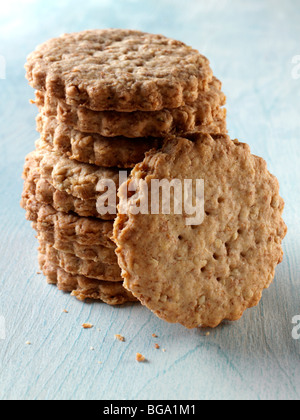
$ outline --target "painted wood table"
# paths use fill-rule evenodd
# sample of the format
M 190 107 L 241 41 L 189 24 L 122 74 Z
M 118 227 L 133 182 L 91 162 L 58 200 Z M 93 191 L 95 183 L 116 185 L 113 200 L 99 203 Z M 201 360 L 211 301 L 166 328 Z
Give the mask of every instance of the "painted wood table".
M 11 0 L 1 3 L 0 22 L 0 178 L 0 220 L 1 226 L 0 261 L 0 399 L 164 399 L 298 399 L 300 395 L 300 329 L 292 321 L 299 323 L 300 307 L 299 237 L 300 133 L 300 0 L 209 0 L 142 0 L 104 0 L 66 1 Z M 125 27 L 160 33 L 185 41 L 210 58 L 214 72 L 223 82 L 223 88 L 228 98 L 228 123 L 231 137 L 250 143 L 253 152 L 267 159 L 270 170 L 280 179 L 282 196 L 286 199 L 285 219 L 290 230 L 284 243 L 285 259 L 277 269 L 275 283 L 265 293 L 259 306 L 248 311 L 238 323 L 225 323 L 209 333 L 199 329 L 190 331 L 180 326 L 167 324 L 139 305 L 128 305 L 123 308 L 113 308 L 100 303 L 84 304 L 48 285 L 38 272 L 36 242 L 33 232 L 19 204 L 22 188 L 21 172 L 25 155 L 33 149 L 37 136 L 34 119 L 37 111 L 27 102 L 34 94 L 24 78 L 24 65 L 27 54 L 39 43 L 65 32 L 108 27 Z M 147 357 L 147 363 L 136 363 L 135 356 L 138 351 Z M 93 323 L 94 329 L 82 329 L 84 322 Z M 124 335 L 126 342 L 115 340 L 114 334 Z

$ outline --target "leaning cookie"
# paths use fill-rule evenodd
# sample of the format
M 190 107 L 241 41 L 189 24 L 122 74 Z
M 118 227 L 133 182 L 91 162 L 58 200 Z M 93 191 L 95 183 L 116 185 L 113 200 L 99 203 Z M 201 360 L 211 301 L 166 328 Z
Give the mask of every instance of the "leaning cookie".
M 185 104 L 195 102 L 201 90 L 205 90 L 212 79 L 212 71 L 209 65 L 209 61 L 197 51 L 181 42 L 167 38 L 161 35 L 154 35 L 132 30 L 109 29 L 107 30 L 92 30 L 69 34 L 65 34 L 58 38 L 52 39 L 39 46 L 34 52 L 29 55 L 26 66 L 28 80 L 31 86 L 38 90 L 48 91 L 53 97 L 64 99 L 68 104 L 78 106 L 83 105 L 90 109 L 98 111 L 106 110 L 125 111 L 154 111 L 166 108 L 177 108 Z
M 261 298 L 263 290 L 269 287 L 274 278 L 276 265 L 282 261 L 283 253 L 281 244 L 287 230 L 282 218 L 284 203 L 279 194 L 279 185 L 277 179 L 269 173 L 264 159 L 251 155 L 249 146 L 230 139 L 226 136 L 214 136 L 194 134 L 191 139 L 177 138 L 167 141 L 161 151 L 151 153 L 133 170 L 132 177 L 134 181 L 143 180 L 151 193 L 151 180 L 204 180 L 205 195 L 204 204 L 204 221 L 198 225 L 188 225 L 188 213 L 176 214 L 172 209 L 171 214 L 125 214 L 119 214 L 114 224 L 114 238 L 125 287 L 158 316 L 168 322 L 179 323 L 189 328 L 201 326 L 215 327 L 225 320 L 238 320 L 246 309 L 257 305 Z M 142 201 L 146 189 L 139 187 L 130 206 Z M 121 200 L 128 189 L 125 183 L 119 193 Z

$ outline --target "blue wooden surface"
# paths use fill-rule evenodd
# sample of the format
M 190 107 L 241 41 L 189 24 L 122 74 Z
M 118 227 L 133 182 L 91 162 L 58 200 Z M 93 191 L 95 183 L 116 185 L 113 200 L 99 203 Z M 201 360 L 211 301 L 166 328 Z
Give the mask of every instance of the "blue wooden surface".
M 0 54 L 6 61 L 6 79 L 0 80 L 1 99 L 0 104 L 0 216 L 1 230 L 0 253 L 0 321 L 6 321 L 6 340 L 0 340 L 0 399 L 278 399 L 298 399 L 300 395 L 300 341 L 292 338 L 292 318 L 300 313 L 299 296 L 300 277 L 299 268 L 299 188 L 300 180 L 299 161 L 300 69 L 297 64 L 300 53 L 300 0 L 184 0 L 87 0 L 83 1 L 59 0 L 0 1 Z M 242 320 L 232 324 L 226 323 L 206 336 L 206 331 L 197 330 L 189 331 L 180 326 L 166 324 L 139 305 L 129 305 L 121 309 L 99 304 L 83 304 L 47 285 L 42 276 L 36 274 L 38 267 L 34 234 L 19 205 L 22 187 L 21 174 L 24 157 L 34 146 L 37 137 L 34 120 L 37 110 L 27 102 L 34 94 L 25 79 L 23 66 L 27 54 L 39 43 L 64 32 L 107 27 L 126 27 L 164 34 L 184 41 L 198 49 L 210 58 L 215 74 L 222 79 L 228 99 L 228 121 L 231 136 L 250 143 L 253 152 L 267 159 L 270 170 L 280 179 L 282 196 L 286 199 L 285 219 L 290 230 L 284 244 L 285 256 L 283 264 L 277 270 L 275 282 L 264 295 L 260 306 L 246 312 Z M 136 351 L 147 356 L 148 363 L 138 364 L 135 360 Z M 125 344 L 114 340 L 114 334 L 123 334 L 126 339 Z M 83 330 L 81 324 L 88 321 L 96 326 L 90 330 Z M 167 351 L 153 349 L 156 341 Z M 151 338 L 154 332 L 159 338 Z

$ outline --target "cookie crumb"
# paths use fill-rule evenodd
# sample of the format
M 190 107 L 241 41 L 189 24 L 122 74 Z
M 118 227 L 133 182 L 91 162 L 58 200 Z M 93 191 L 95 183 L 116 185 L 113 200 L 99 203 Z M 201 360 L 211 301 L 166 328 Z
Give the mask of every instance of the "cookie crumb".
M 27 345 L 31 345 L 32 343 L 30 341 L 26 341 L 25 345 L 26 344 Z
M 167 349 L 162 349 L 162 353 L 163 351 L 165 354 L 166 350 Z
M 155 349 L 160 349 L 159 343 L 158 345 L 156 342 L 155 347 Z
M 205 334 L 207 337 L 210 336 L 211 333 L 209 332 L 208 332 Z
M 145 362 L 146 358 L 145 360 L 145 356 L 141 355 L 143 354 L 137 353 L 136 356 L 136 361 L 140 363 L 143 362 Z
M 63 311 L 63 313 L 67 313 L 65 314 L 69 313 L 65 308 Z
M 158 336 L 157 335 L 153 333 L 152 336 L 153 338 L 157 338 Z
M 36 274 L 39 275 L 43 274 L 42 273 L 38 271 Z
M 85 329 L 89 329 L 93 328 L 93 325 L 89 323 L 86 323 L 82 324 L 82 327 Z
M 96 362 L 100 365 L 104 363 L 100 361 Z
M 125 338 L 121 335 L 117 334 L 113 337 L 115 337 L 115 339 L 119 340 L 117 341 L 125 342 Z

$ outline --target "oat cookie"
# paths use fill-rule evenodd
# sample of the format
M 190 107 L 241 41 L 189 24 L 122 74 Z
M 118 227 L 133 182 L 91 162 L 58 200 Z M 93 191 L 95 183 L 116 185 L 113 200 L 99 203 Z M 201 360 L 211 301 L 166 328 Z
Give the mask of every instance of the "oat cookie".
M 132 139 L 121 137 L 108 138 L 97 134 L 84 133 L 70 127 L 63 123 L 59 123 L 56 117 L 47 117 L 39 114 L 37 121 L 38 130 L 41 134 L 41 138 L 36 144 L 38 149 L 46 148 L 50 151 L 62 154 L 70 159 L 89 164 L 105 167 L 132 168 L 138 163 L 143 160 L 147 151 L 160 148 L 162 140 L 151 138 L 144 138 Z
M 32 225 L 37 232 L 39 240 L 44 243 L 48 243 L 54 247 L 58 251 L 60 251 L 77 257 L 81 260 L 85 260 L 90 261 L 94 263 L 98 263 L 116 265 L 118 264 L 116 255 L 113 248 L 109 248 L 99 245 L 88 245 L 90 246 L 79 244 L 78 242 L 57 238 L 54 231 L 44 230 L 39 230 L 36 223 Z
M 46 255 L 48 261 L 53 263 L 57 265 L 65 271 L 73 275 L 82 275 L 88 278 L 107 281 L 116 282 L 122 282 L 120 267 L 116 264 L 106 264 L 98 262 L 96 263 L 90 260 L 83 260 L 79 258 L 74 255 L 61 251 L 57 251 L 53 246 L 41 240 L 39 250 L 41 253 Z
M 124 289 L 121 282 L 117 283 L 101 281 L 94 279 L 89 279 L 83 276 L 76 275 L 72 275 L 66 272 L 53 263 L 48 261 L 44 254 L 40 253 L 39 256 L 39 262 L 41 269 L 46 277 L 47 277 L 48 283 L 57 285 L 59 290 L 70 293 L 78 299 L 82 301 L 87 299 L 100 300 L 109 305 L 121 305 L 127 302 L 134 302 L 136 300 L 131 293 Z
M 38 202 L 43 204 L 52 206 L 56 211 L 66 213 L 73 213 L 82 217 L 97 218 L 103 220 L 109 221 L 115 220 L 116 214 L 99 214 L 97 207 L 97 201 L 93 199 L 88 200 L 80 199 L 68 194 L 68 193 L 57 190 L 46 180 L 40 177 L 38 179 L 29 172 L 28 174 L 28 178 L 25 178 L 23 194 L 25 201 L 28 194 L 34 194 Z
M 109 138 L 111 137 L 122 136 L 129 138 L 164 137 L 168 134 L 195 131 L 193 130 L 202 131 L 203 125 L 206 131 L 214 133 L 218 133 L 219 126 L 218 121 L 222 120 L 226 131 L 226 109 L 222 107 L 226 104 L 226 97 L 221 90 L 221 83 L 218 79 L 214 78 L 210 85 L 208 91 L 200 93 L 197 99 L 192 105 L 188 105 L 175 109 L 164 109 L 160 111 L 152 112 L 145 112 L 139 111 L 130 113 L 126 112 L 110 112 L 108 111 L 98 112 L 90 110 L 84 107 L 73 107 L 66 104 L 63 100 L 59 100 L 42 91 L 36 91 L 36 104 L 43 115 L 50 117 L 57 117 L 58 121 L 76 129 L 82 132 L 96 133 Z
M 28 174 L 37 172 L 42 178 L 46 180 L 56 189 L 83 200 L 97 199 L 103 193 L 97 191 L 98 184 L 103 180 L 112 180 L 118 188 L 119 180 L 119 169 L 113 168 L 103 168 L 93 165 L 77 162 L 64 157 L 60 154 L 56 152 L 50 152 L 45 147 L 34 151 L 27 155 L 23 173 L 24 178 L 28 178 Z M 40 142 L 40 147 L 44 144 Z
M 203 179 L 205 183 L 205 215 L 203 223 L 198 226 L 186 226 L 186 215 L 162 215 L 119 215 L 115 222 L 114 235 L 125 288 L 129 290 L 145 305 L 161 318 L 169 322 L 180 323 L 189 328 L 201 326 L 215 327 L 225 320 L 238 320 L 246 309 L 258 304 L 264 289 L 269 287 L 274 277 L 276 265 L 282 261 L 283 254 L 281 243 L 286 233 L 286 227 L 282 219 L 284 203 L 279 194 L 279 185 L 277 179 L 269 173 L 264 159 L 251 155 L 249 146 L 230 139 L 226 136 L 214 136 L 195 134 L 192 139 L 176 138 L 167 142 L 161 151 L 148 154 L 143 163 L 137 165 L 132 174 L 134 180 L 144 179 L 151 190 L 151 179 Z M 123 194 L 127 185 L 123 185 L 119 193 Z M 138 189 L 137 201 L 142 194 Z
M 181 42 L 167 38 L 161 35 L 154 35 L 131 30 L 111 29 L 109 30 L 92 30 L 63 35 L 58 38 L 52 39 L 37 47 L 35 51 L 28 56 L 26 67 L 28 80 L 31 86 L 38 90 L 46 90 L 54 97 L 64 99 L 68 104 L 78 106 L 83 105 L 90 109 L 98 111 L 106 110 L 125 111 L 154 111 L 166 108 L 177 108 L 185 104 L 194 102 L 197 98 L 200 91 L 207 89 L 207 85 L 212 79 L 212 71 L 209 65 L 209 61 L 197 51 Z
M 88 247 L 101 246 L 115 250 L 115 244 L 111 241 L 113 227 L 113 223 L 109 221 L 104 221 L 96 219 L 81 217 L 56 211 L 52 206 L 43 204 L 37 201 L 36 196 L 29 191 L 24 190 L 21 205 L 26 211 L 26 218 L 34 223 L 34 225 L 37 229 L 48 233 L 54 235 L 55 241 L 67 241 Z
M 42 203 L 51 205 L 58 211 L 68 213 L 73 212 L 82 217 L 92 217 L 104 220 L 114 220 L 116 214 L 107 213 L 107 208 L 103 213 L 99 213 L 100 209 L 97 206 L 98 197 L 97 196 L 96 186 L 98 182 L 96 177 L 89 173 L 85 179 L 83 174 L 77 173 L 68 175 L 64 170 L 59 174 L 50 170 L 53 166 L 50 158 L 48 162 L 50 164 L 41 168 L 39 159 L 34 159 L 32 153 L 27 160 L 24 168 L 23 177 L 25 180 L 23 194 L 27 194 L 28 191 L 36 196 L 37 200 Z M 78 196 L 83 198 L 78 198 L 61 189 L 74 192 Z M 93 195 L 93 191 L 96 198 L 84 199 L 83 196 Z M 89 180 L 94 180 L 95 184 L 89 184 Z M 117 175 L 114 181 L 118 182 Z M 55 184 L 59 189 L 56 188 L 52 185 Z M 68 162 L 69 166 L 73 161 Z M 98 193 L 100 197 L 103 193 Z

